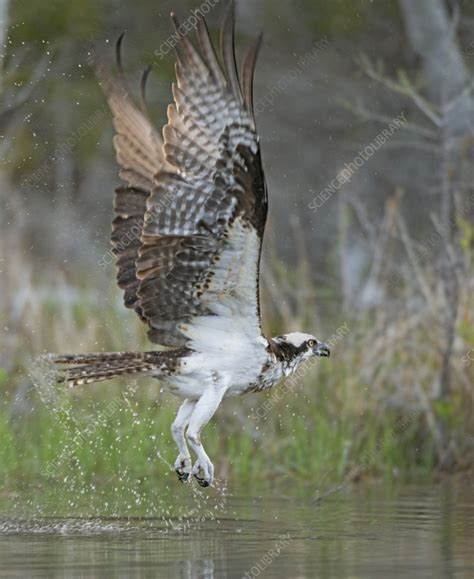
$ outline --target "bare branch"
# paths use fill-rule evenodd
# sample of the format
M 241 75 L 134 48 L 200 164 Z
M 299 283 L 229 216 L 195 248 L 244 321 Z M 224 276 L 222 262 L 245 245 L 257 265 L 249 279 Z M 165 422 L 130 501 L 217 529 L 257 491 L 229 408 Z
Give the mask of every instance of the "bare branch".
M 435 303 L 434 297 L 426 280 L 417 258 L 413 250 L 413 245 L 405 221 L 400 212 L 397 212 L 397 224 L 399 233 L 411 265 L 415 274 L 415 277 L 422 293 L 430 307 Z
M 419 94 L 405 73 L 401 71 L 399 73 L 399 82 L 395 81 L 378 72 L 367 57 L 364 54 L 359 60 L 359 65 L 369 78 L 383 85 L 393 92 L 410 98 L 422 113 L 437 127 L 441 127 L 442 123 L 441 117 L 437 114 L 430 103 Z
M 355 104 L 345 99 L 339 99 L 339 103 L 347 110 L 353 112 L 355 116 L 359 117 L 365 121 L 373 121 L 385 124 L 389 124 L 394 120 L 390 116 L 377 113 L 366 108 L 363 102 L 358 99 Z M 403 129 L 412 132 L 416 133 L 429 139 L 434 140 L 438 138 L 437 132 L 408 121 L 404 123 Z

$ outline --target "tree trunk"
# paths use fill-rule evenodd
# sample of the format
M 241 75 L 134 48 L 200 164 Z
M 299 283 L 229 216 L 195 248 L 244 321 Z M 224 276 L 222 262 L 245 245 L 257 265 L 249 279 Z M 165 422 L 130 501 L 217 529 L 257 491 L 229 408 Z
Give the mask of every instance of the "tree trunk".
M 472 124 L 474 107 L 470 87 L 471 80 L 456 38 L 456 30 L 450 18 L 444 0 L 399 0 L 408 38 L 412 47 L 422 60 L 429 96 L 432 102 L 440 111 L 441 125 L 439 129 L 441 158 L 438 166 L 440 171 L 439 228 L 443 243 L 443 248 L 440 257 L 440 268 L 445 300 L 444 313 L 444 341 L 442 367 L 439 380 L 439 398 L 448 398 L 450 393 L 451 367 L 459 299 L 459 266 L 462 262 L 460 248 L 457 238 L 456 215 L 460 208 L 456 208 L 456 198 L 461 196 L 463 188 L 468 181 L 468 175 L 463 175 L 467 164 L 462 162 L 466 144 L 474 133 Z

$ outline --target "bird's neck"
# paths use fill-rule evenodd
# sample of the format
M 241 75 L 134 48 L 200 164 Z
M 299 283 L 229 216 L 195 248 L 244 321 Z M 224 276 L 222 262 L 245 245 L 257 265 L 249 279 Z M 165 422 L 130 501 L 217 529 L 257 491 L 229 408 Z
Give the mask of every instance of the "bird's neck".
M 268 339 L 268 350 L 274 358 L 276 362 L 280 365 L 284 376 L 288 376 L 296 370 L 302 360 L 297 348 L 293 345 L 287 342 L 279 340 L 278 337 Z

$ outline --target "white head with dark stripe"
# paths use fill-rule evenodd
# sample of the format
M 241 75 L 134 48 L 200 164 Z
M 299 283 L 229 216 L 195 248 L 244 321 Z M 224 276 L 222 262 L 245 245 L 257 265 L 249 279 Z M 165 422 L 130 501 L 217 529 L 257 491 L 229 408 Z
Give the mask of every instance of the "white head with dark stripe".
M 293 332 L 272 338 L 272 350 L 280 361 L 291 370 L 295 369 L 300 363 L 314 356 L 323 357 L 330 357 L 330 350 L 327 344 L 319 340 L 314 335 L 298 332 Z

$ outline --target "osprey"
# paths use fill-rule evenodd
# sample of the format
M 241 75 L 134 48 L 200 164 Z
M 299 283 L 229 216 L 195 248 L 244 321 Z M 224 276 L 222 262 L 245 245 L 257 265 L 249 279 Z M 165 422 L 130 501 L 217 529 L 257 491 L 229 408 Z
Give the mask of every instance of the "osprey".
M 329 347 L 310 334 L 296 332 L 269 338 L 262 334 L 259 301 L 259 265 L 268 205 L 267 193 L 253 108 L 253 75 L 261 37 L 245 52 L 239 79 L 234 50 L 234 9 L 230 3 L 220 33 L 222 64 L 218 60 L 203 16 L 195 13 L 198 51 L 182 30 L 175 16 L 171 14 L 176 30 L 176 82 L 173 86 L 174 103 L 167 107 L 168 122 L 161 137 L 150 122 L 144 101 L 144 88 L 148 70 L 142 78 L 141 107 L 136 107 L 129 97 L 121 63 L 121 37 L 117 45 L 118 78 L 112 78 L 100 62 L 96 68 L 112 112 L 116 133 L 114 141 L 121 178 L 127 183 L 115 191 L 112 242 L 118 268 L 118 284 L 124 291 L 125 306 L 133 309 L 148 326 L 148 338 L 161 349 L 144 352 L 125 352 L 54 356 L 54 361 L 62 366 L 60 380 L 70 385 L 86 384 L 134 373 L 146 374 L 158 379 L 162 385 L 183 401 L 172 427 L 172 435 L 180 452 L 174 466 L 179 479 L 186 482 L 192 474 L 201 486 L 213 484 L 214 468 L 201 442 L 201 432 L 225 398 L 269 389 L 296 370 L 301 363 L 313 356 L 330 356 Z M 188 442 L 197 457 L 193 466 Z

